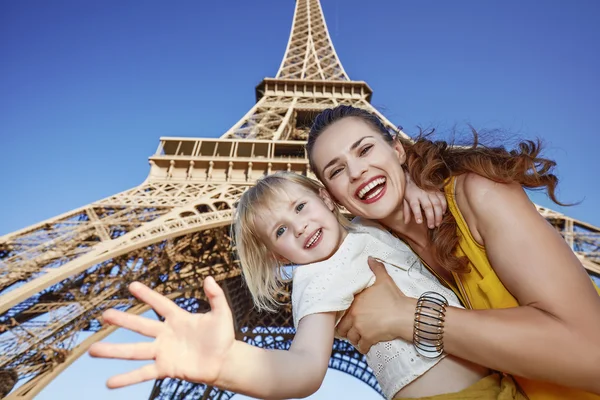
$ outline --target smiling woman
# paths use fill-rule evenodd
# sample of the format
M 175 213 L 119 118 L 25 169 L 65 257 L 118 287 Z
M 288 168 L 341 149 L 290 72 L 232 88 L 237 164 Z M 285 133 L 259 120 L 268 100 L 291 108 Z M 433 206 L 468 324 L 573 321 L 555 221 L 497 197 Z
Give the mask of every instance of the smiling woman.
M 339 113 L 343 110 L 357 110 L 371 116 L 373 121 L 349 114 L 335 123 L 335 130 L 327 129 L 322 135 L 314 134 L 309 136 L 307 148 L 312 169 L 321 181 L 325 183 L 328 190 L 336 201 L 344 201 L 344 206 L 354 215 L 369 215 L 370 219 L 380 220 L 389 215 L 402 215 L 402 202 L 398 202 L 393 196 L 385 196 L 388 190 L 393 190 L 403 194 L 407 183 L 403 168 L 389 169 L 386 165 L 401 165 L 405 160 L 405 154 L 400 144 L 389 146 L 375 146 L 383 140 L 393 144 L 391 135 L 383 136 L 374 131 L 372 125 L 376 122 L 381 125 L 380 129 L 387 130 L 376 117 L 359 109 L 341 107 L 335 110 Z M 317 118 L 312 132 L 320 132 L 331 123 L 324 118 Z M 371 164 L 372 169 L 380 172 L 371 174 L 365 180 L 365 173 Z M 331 148 L 345 149 L 332 153 Z M 339 131 L 345 133 L 342 135 L 334 134 Z M 350 158 L 354 159 L 352 163 L 346 162 Z M 317 139 L 322 137 L 317 147 Z M 341 179 L 342 175 L 348 179 Z M 336 154 L 335 158 L 330 156 Z
M 523 142 L 514 150 L 478 146 L 476 137 L 471 147 L 453 148 L 445 142 L 432 142 L 423 137 L 413 142 L 399 137 L 395 140 L 376 115 L 346 105 L 324 111 L 318 116 L 310 133 L 307 146 L 311 167 L 336 201 L 355 215 L 380 222 L 411 246 L 436 276 L 456 293 L 464 303 L 478 312 L 448 307 L 437 342 L 449 353 L 492 369 L 513 374 L 530 399 L 557 399 L 561 398 L 598 399 L 596 395 L 567 387 L 600 393 L 600 342 L 596 339 L 600 326 L 600 297 L 580 263 L 565 242 L 537 211 L 524 192 L 523 187 L 545 189 L 552 200 L 558 203 L 554 195 L 558 179 L 550 172 L 555 162 L 541 157 L 539 143 Z M 350 338 L 364 352 L 375 343 L 400 337 L 419 345 L 418 330 L 419 310 L 414 299 L 404 296 L 380 266 L 376 267 L 378 283 L 359 295 L 338 326 L 339 334 Z M 405 168 L 414 182 L 423 189 L 434 189 L 444 193 L 450 210 L 439 227 L 431 231 L 412 221 L 405 223 L 402 206 L 406 189 Z M 500 388 L 505 377 L 496 382 Z

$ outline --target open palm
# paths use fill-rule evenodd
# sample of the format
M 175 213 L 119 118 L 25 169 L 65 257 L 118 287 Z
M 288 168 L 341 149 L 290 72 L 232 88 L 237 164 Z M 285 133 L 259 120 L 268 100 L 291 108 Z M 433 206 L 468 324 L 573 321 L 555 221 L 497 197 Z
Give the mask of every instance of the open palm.
M 138 282 L 132 283 L 129 288 L 134 296 L 151 307 L 159 314 L 165 318 L 164 322 L 154 320 L 112 309 L 104 312 L 103 316 L 105 321 L 111 324 L 134 331 L 148 337 L 156 338 L 154 341 L 128 344 L 94 343 L 88 351 L 94 357 L 135 360 L 155 360 L 152 363 L 127 373 L 111 377 L 106 384 L 110 387 L 116 388 L 130 385 L 145 381 L 171 377 L 199 383 L 211 384 L 216 381 L 221 371 L 227 355 L 235 341 L 232 316 L 223 291 L 210 276 L 204 283 L 204 289 L 212 310 L 205 314 L 192 314 L 182 309 L 169 299 Z

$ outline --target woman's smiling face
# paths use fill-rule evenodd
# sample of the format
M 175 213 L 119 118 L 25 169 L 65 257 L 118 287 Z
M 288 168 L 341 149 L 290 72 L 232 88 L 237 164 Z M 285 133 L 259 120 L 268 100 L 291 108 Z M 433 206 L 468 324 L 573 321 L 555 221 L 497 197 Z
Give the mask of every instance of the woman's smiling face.
M 352 214 L 375 220 L 382 220 L 401 210 L 406 182 L 402 164 L 405 160 L 405 153 L 401 144 L 395 141 L 391 143 L 387 142 L 379 131 L 359 117 L 345 117 L 333 123 L 321 132 L 315 142 L 310 155 L 316 173 L 334 198 Z

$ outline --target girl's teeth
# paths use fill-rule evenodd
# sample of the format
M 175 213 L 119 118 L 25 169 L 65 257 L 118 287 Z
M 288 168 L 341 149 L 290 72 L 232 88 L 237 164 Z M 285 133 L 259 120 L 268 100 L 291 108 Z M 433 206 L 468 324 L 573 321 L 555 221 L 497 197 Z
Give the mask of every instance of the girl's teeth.
M 310 240 L 308 244 L 304 247 L 309 248 L 318 240 L 322 233 L 321 229 L 320 228 Z

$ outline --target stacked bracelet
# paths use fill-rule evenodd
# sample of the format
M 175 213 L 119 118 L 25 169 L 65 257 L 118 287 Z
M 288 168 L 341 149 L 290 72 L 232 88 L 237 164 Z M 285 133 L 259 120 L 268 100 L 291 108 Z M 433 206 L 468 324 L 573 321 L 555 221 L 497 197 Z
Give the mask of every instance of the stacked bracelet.
M 418 354 L 427 358 L 437 358 L 441 356 L 443 352 L 443 339 L 445 314 L 448 303 L 445 297 L 438 293 L 434 292 L 426 292 L 421 295 L 417 301 L 414 322 L 413 343 Z

